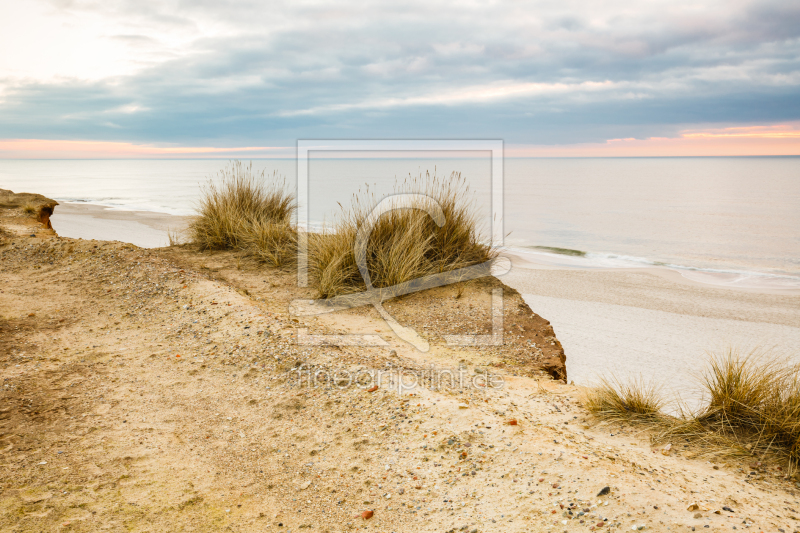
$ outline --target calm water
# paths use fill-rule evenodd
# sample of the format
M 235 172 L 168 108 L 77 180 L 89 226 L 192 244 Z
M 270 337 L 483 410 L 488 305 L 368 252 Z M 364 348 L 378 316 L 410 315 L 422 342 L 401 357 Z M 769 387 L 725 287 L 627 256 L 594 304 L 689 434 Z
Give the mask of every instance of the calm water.
M 613 265 L 663 263 L 691 268 L 752 273 L 756 275 L 800 277 L 800 157 L 758 158 L 509 159 L 505 161 L 505 218 L 506 244 L 519 247 L 548 246 L 588 252 L 578 262 Z M 61 201 L 87 202 L 122 209 L 156 211 L 179 215 L 191 214 L 201 188 L 227 162 L 216 160 L 0 160 L 0 188 L 40 193 Z M 480 215 L 489 222 L 490 160 L 480 157 L 465 159 L 312 159 L 309 165 L 310 196 L 307 201 L 312 222 L 319 223 L 334 217 L 340 203 L 348 205 L 352 194 L 367 187 L 378 196 L 391 192 L 395 180 L 431 171 L 442 177 L 459 170 L 470 183 Z M 285 176 L 288 187 L 295 187 L 296 165 L 295 160 L 256 160 L 253 167 Z

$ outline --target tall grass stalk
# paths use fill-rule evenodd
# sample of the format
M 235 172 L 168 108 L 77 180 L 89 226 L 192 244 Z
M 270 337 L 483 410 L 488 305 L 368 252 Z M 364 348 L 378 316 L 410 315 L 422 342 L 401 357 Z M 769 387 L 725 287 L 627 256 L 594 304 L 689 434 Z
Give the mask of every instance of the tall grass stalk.
M 178 246 L 181 244 L 180 233 L 176 230 L 172 230 L 168 228 L 167 232 L 168 242 L 170 247 L 174 246 Z

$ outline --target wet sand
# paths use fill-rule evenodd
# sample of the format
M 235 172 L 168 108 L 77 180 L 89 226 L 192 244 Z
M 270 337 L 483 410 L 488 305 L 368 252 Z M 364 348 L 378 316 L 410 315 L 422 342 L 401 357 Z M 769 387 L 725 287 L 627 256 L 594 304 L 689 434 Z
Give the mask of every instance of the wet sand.
M 519 291 L 534 311 L 550 320 L 565 350 L 569 378 L 579 384 L 595 383 L 600 376 L 640 376 L 680 391 L 683 397 L 691 396 L 685 382 L 702 371 L 709 352 L 718 353 L 731 347 L 745 353 L 754 350 L 768 351 L 773 355 L 800 358 L 796 348 L 800 343 L 800 290 L 744 289 L 697 282 L 667 268 L 650 268 L 615 270 L 579 270 L 540 265 L 512 256 L 514 267 L 502 280 Z
M 169 245 L 169 232 L 181 234 L 190 218 L 154 212 L 113 210 L 102 206 L 73 203 L 61 203 L 56 208 L 51 220 L 54 228 L 60 236 L 64 237 L 127 242 L 145 248 L 157 248 Z

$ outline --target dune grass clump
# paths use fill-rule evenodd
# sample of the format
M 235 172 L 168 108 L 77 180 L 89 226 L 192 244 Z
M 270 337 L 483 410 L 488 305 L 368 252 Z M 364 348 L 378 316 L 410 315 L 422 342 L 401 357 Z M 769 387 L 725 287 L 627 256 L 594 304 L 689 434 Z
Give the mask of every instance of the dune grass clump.
M 734 442 L 752 453 L 774 453 L 785 457 L 795 464 L 800 463 L 800 370 L 797 365 L 763 358 L 753 354 L 741 356 L 734 351 L 729 351 L 724 355 L 712 358 L 703 379 L 710 402 L 694 416 L 695 423 L 707 431 Z
M 284 266 L 293 262 L 296 257 L 297 245 L 297 233 L 291 221 L 296 208 L 296 201 L 292 194 L 286 191 L 285 184 L 275 174 L 268 179 L 263 172 L 255 174 L 251 166 L 237 161 L 221 171 L 218 183 L 211 182 L 203 189 L 197 216 L 190 224 L 188 230 L 191 241 L 203 249 L 219 250 L 228 249 L 240 250 L 272 266 Z
M 769 455 L 788 461 L 792 468 L 800 465 L 800 366 L 754 354 L 744 355 L 729 349 L 725 354 L 710 357 L 708 366 L 700 381 L 701 389 L 706 401 L 701 407 L 690 411 L 684 407 L 676 417 L 662 412 L 667 403 L 655 388 L 644 386 L 640 381 L 627 384 L 605 381 L 598 387 L 588 392 L 584 403 L 588 410 L 599 419 L 615 421 L 641 422 L 658 426 L 652 440 L 663 442 L 678 438 L 702 446 L 705 454 L 734 456 Z
M 448 180 L 427 174 L 423 177 L 407 180 L 395 187 L 394 194 L 408 193 L 425 195 L 426 199 L 419 200 L 401 209 L 392 210 L 380 216 L 375 223 L 367 243 L 366 264 L 373 286 L 380 288 L 401 284 L 427 275 L 449 271 L 488 261 L 496 256 L 496 251 L 484 243 L 469 188 L 459 173 L 453 173 Z M 327 298 L 362 291 L 365 285 L 356 262 L 354 247 L 359 229 L 368 221 L 378 199 L 367 193 L 354 195 L 352 205 L 341 213 L 330 229 L 322 233 L 309 235 L 309 276 L 319 290 L 320 297 Z M 432 202 L 437 203 L 445 217 L 441 227 L 422 207 L 431 207 Z
M 256 219 L 247 227 L 246 231 L 240 238 L 240 246 L 247 254 L 272 267 L 284 267 L 296 264 L 297 256 L 297 230 L 289 223 L 277 223 L 263 219 Z
M 585 407 L 599 419 L 620 422 L 645 422 L 655 424 L 664 422 L 667 418 L 662 411 L 666 403 L 658 387 L 646 384 L 641 380 L 637 380 L 627 383 L 615 378 L 603 380 L 600 386 L 588 391 L 584 400 Z

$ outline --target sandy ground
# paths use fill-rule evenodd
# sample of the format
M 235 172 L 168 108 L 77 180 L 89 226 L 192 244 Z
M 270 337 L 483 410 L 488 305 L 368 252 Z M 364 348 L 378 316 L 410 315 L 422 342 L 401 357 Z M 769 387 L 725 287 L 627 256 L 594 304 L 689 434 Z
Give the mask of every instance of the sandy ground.
M 153 212 L 112 210 L 101 206 L 75 203 L 60 203 L 54 213 L 52 219 L 54 227 L 58 227 L 59 235 L 72 238 L 104 240 L 112 240 L 131 243 L 143 248 L 157 248 L 169 245 L 169 232 L 180 233 L 186 226 L 188 218 Z
M 527 303 L 552 322 L 555 331 L 565 348 L 569 378 L 579 384 L 595 383 L 598 377 L 613 374 L 621 377 L 638 376 L 664 385 L 686 399 L 694 397 L 686 386 L 687 376 L 698 376 L 704 368 L 708 353 L 734 348 L 744 353 L 754 350 L 766 351 L 778 357 L 798 357 L 796 348 L 800 343 L 800 290 L 742 289 L 695 282 L 668 269 L 602 270 L 580 270 L 543 267 L 517 260 L 513 269 L 502 280 L 521 292 Z
M 313 296 L 295 287 L 293 275 L 250 264 L 231 253 L 203 254 L 181 247 L 148 251 L 128 244 L 62 238 L 8 215 L 0 223 L 15 234 L 0 243 L 0 462 L 0 529 L 6 531 L 210 531 L 550 532 L 595 530 L 710 531 L 796 531 L 800 516 L 796 481 L 785 474 L 785 466 L 754 458 L 738 461 L 708 460 L 686 444 L 674 441 L 670 453 L 651 446 L 647 434 L 594 422 L 580 405 L 581 388 L 565 385 L 536 370 L 539 361 L 561 351 L 545 323 L 509 291 L 503 347 L 445 347 L 425 325 L 456 333 L 488 332 L 487 290 L 498 285 L 490 280 L 459 290 L 448 288 L 391 303 L 391 312 L 427 337 L 433 346 L 428 353 L 417 352 L 389 334 L 373 311 L 360 309 L 316 318 L 294 318 L 285 311 L 292 298 Z M 401 391 L 396 381 L 360 387 L 341 382 L 345 371 L 417 371 L 431 366 L 463 370 L 477 386 L 427 385 Z M 306 346 L 296 341 L 302 327 L 317 333 L 377 333 L 387 340 L 386 347 Z M 314 388 L 297 380 L 313 369 L 333 378 Z M 502 379 L 502 387 L 482 386 L 487 372 Z

